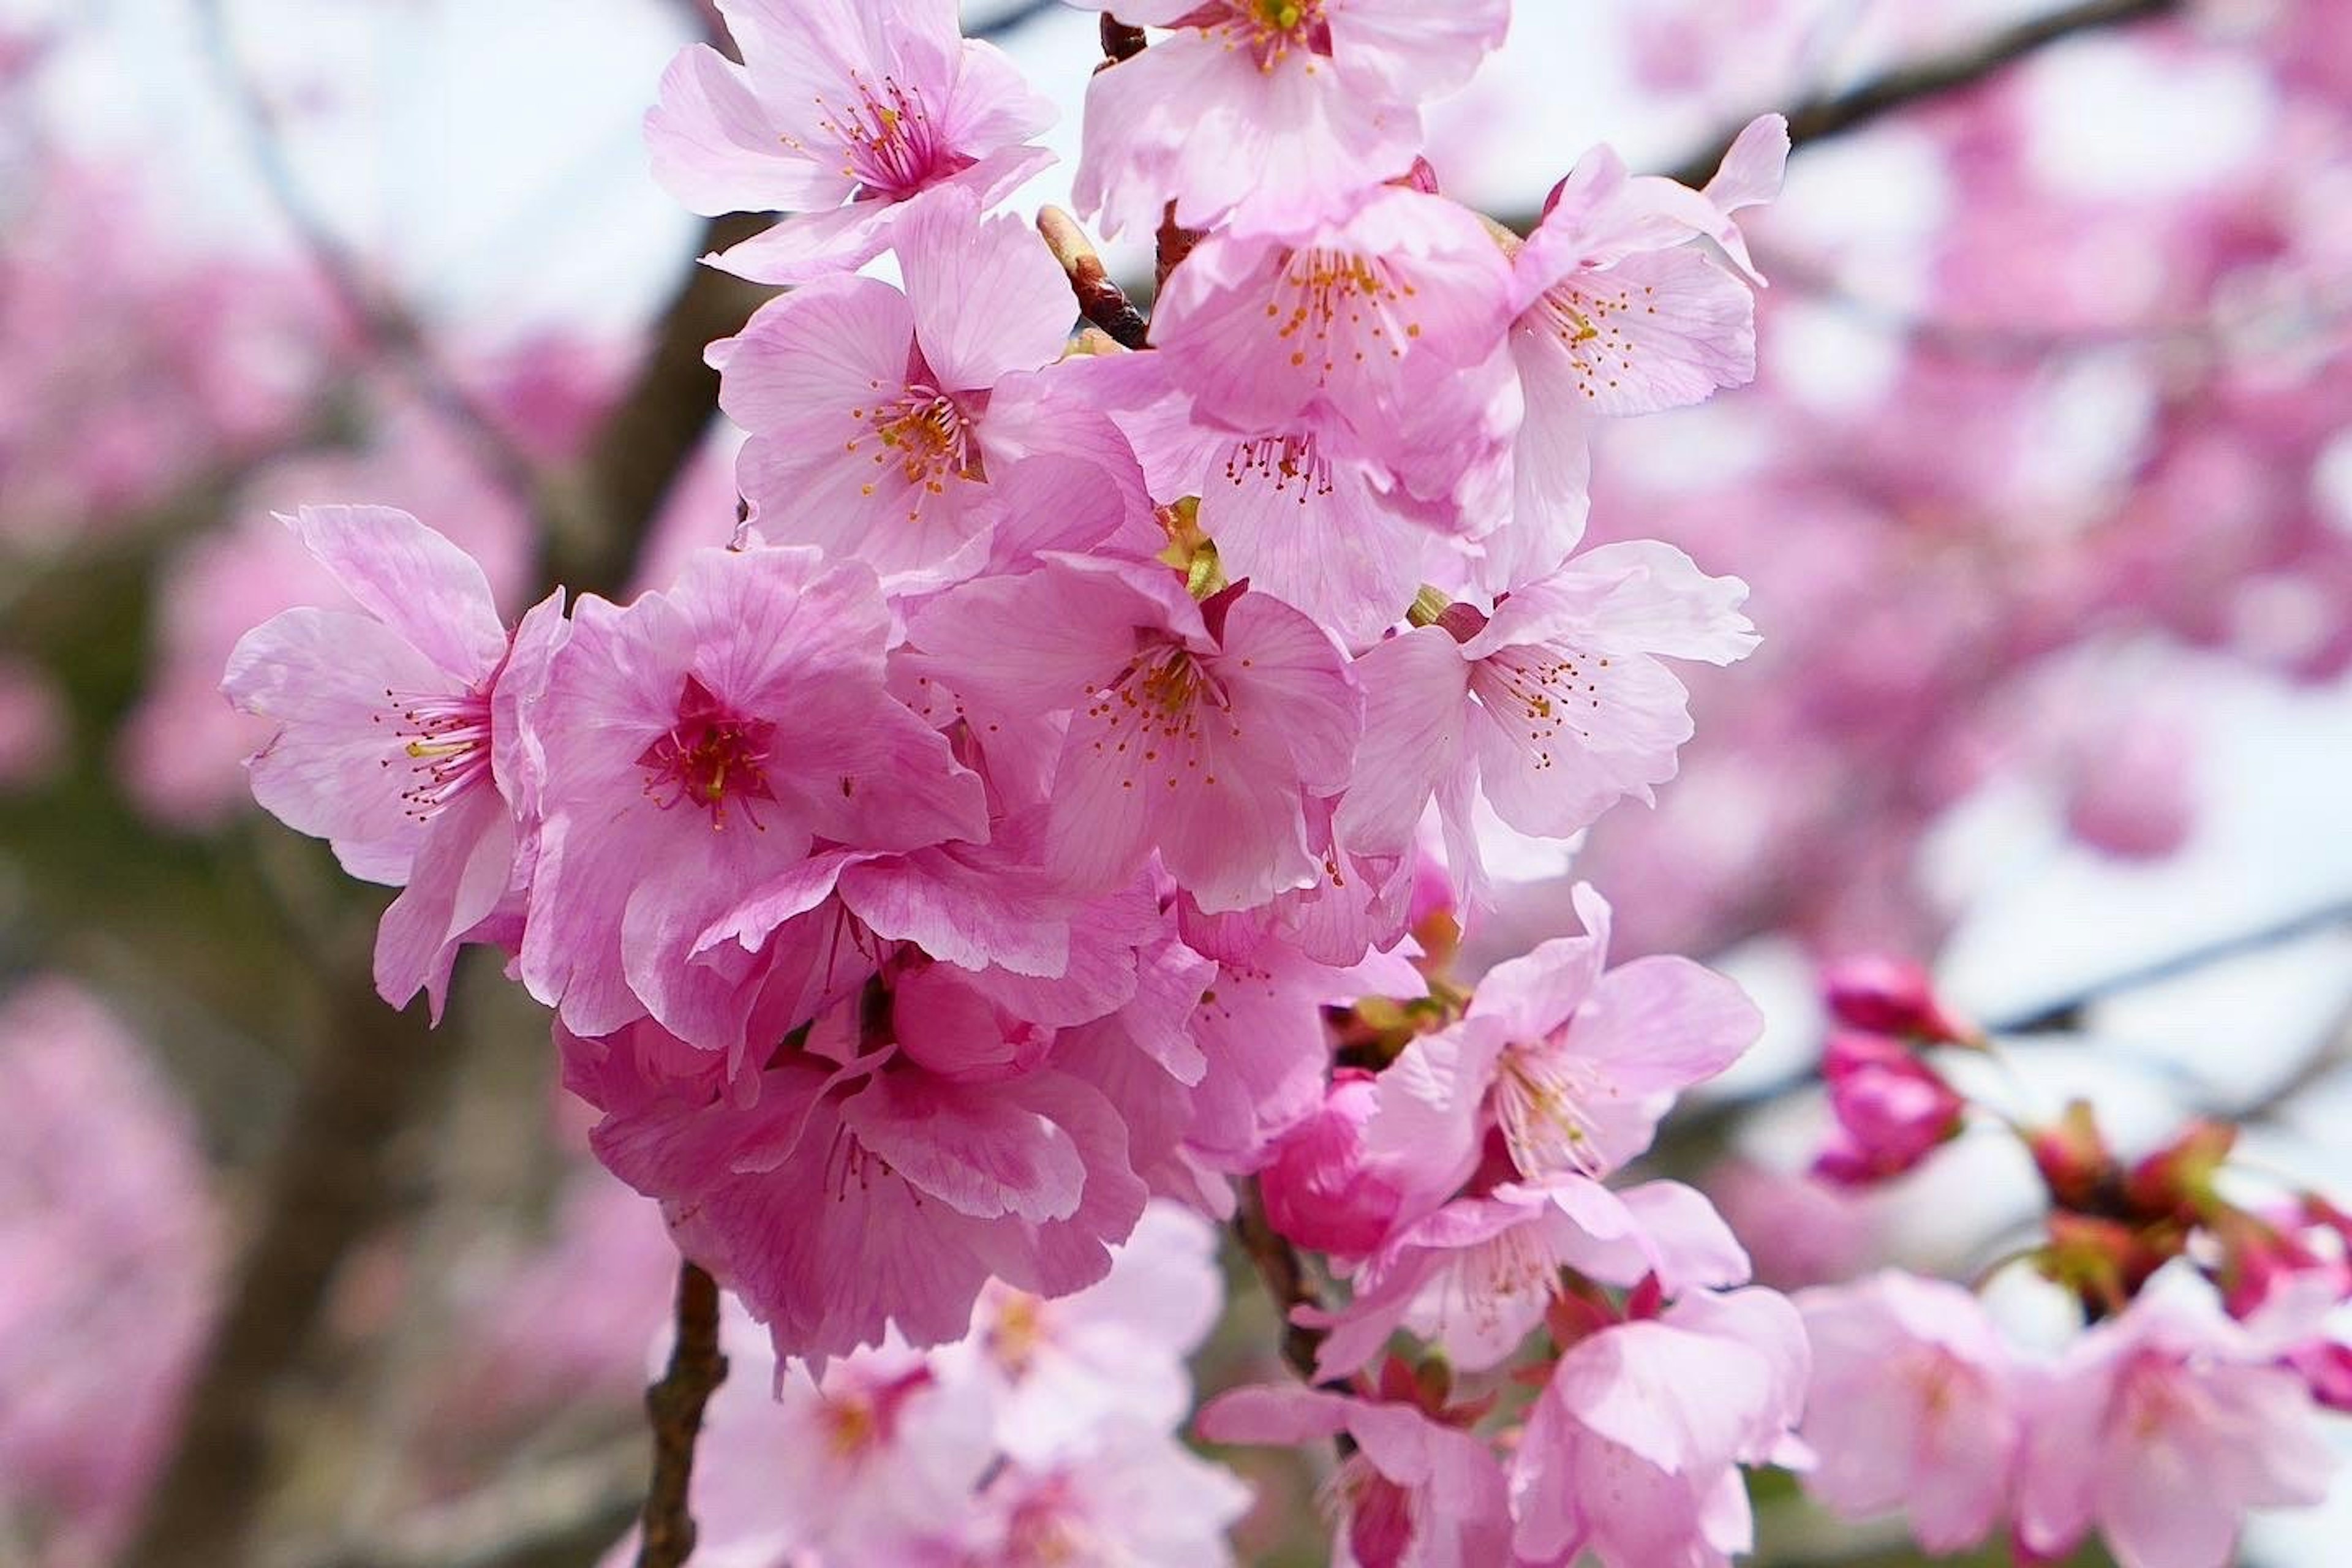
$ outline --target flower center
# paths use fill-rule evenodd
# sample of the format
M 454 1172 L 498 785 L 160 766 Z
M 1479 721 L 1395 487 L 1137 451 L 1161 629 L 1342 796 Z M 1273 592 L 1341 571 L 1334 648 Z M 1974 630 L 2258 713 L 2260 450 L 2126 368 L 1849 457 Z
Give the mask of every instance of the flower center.
M 1346 364 L 1362 364 L 1377 354 L 1402 359 L 1407 341 L 1421 336 L 1420 324 L 1407 318 L 1417 291 L 1415 285 L 1398 278 L 1382 259 L 1318 247 L 1290 252 L 1265 308 L 1278 343 L 1288 345 L 1290 364 L 1296 369 L 1314 365 L 1320 380 Z
M 430 819 L 476 784 L 490 776 L 491 703 L 487 690 L 404 696 L 389 689 L 383 692 L 387 709 L 372 716 L 376 723 L 390 723 L 410 763 L 411 781 L 401 795 L 405 814 L 420 823 Z M 398 765 L 396 757 L 386 757 L 381 763 L 387 770 Z
M 751 811 L 751 802 L 776 800 L 761 765 L 769 757 L 775 724 L 736 716 L 697 676 L 686 676 L 674 726 L 646 747 L 636 761 L 646 770 L 646 794 L 665 810 L 686 801 L 708 808 L 714 830 L 724 826 L 728 802 L 734 801 L 755 829 L 765 831 Z
M 1172 25 L 1223 29 L 1231 47 L 1248 49 L 1262 71 L 1271 72 L 1294 53 L 1328 58 L 1333 51 L 1324 0 L 1224 0 L 1224 5 L 1209 5 Z M 1306 68 L 1315 69 L 1310 58 Z
M 871 428 L 880 448 L 872 453 L 872 461 L 886 468 L 895 463 L 910 489 L 908 521 L 919 521 L 921 496 L 943 494 L 950 479 L 979 483 L 986 479 L 973 419 L 955 399 L 924 382 L 909 384 L 901 397 L 875 410 Z M 863 437 L 847 442 L 849 452 L 862 449 Z M 877 487 L 870 483 L 862 487 L 864 494 L 874 495 Z M 865 417 L 861 409 L 852 416 Z
M 1611 659 L 1580 653 L 1559 644 L 1548 643 L 1506 647 L 1475 663 L 1472 679 L 1474 693 L 1504 731 L 1533 756 L 1533 765 L 1538 772 L 1554 766 L 1553 746 L 1560 742 L 1574 723 L 1576 736 L 1590 740 L 1591 730 L 1576 722 L 1576 717 L 1601 708 L 1598 686 L 1599 674 L 1611 667 Z
M 1598 1145 L 1599 1127 L 1587 1108 L 1592 1100 L 1607 1091 L 1595 1074 L 1554 1039 L 1511 1047 L 1505 1052 L 1494 1089 L 1494 1110 L 1515 1165 L 1528 1177 L 1574 1172 L 1597 1180 L 1609 1173 L 1609 1163 Z
M 976 161 L 945 145 L 919 89 L 907 88 L 887 74 L 877 84 L 854 75 L 855 101 L 844 106 L 819 98 L 819 130 L 837 142 L 843 155 L 841 174 L 859 182 L 853 199 L 877 195 L 889 201 L 902 200 L 971 166 Z M 785 137 L 786 144 L 800 149 L 797 139 Z
M 1257 437 L 1238 443 L 1229 455 L 1224 469 L 1227 479 L 1238 488 L 1255 475 L 1282 495 L 1296 486 L 1297 504 L 1305 507 L 1312 498 L 1329 496 L 1334 489 L 1331 461 L 1318 452 L 1314 436 L 1310 434 Z
M 1631 285 L 1606 291 L 1590 290 L 1570 280 L 1557 285 L 1541 296 L 1531 314 L 1540 318 L 1531 324 L 1556 336 L 1566 351 L 1581 392 L 1593 402 L 1618 389 L 1622 373 L 1633 370 L 1636 342 L 1619 320 L 1641 310 L 1655 316 L 1654 287 L 1643 286 L 1638 297 Z

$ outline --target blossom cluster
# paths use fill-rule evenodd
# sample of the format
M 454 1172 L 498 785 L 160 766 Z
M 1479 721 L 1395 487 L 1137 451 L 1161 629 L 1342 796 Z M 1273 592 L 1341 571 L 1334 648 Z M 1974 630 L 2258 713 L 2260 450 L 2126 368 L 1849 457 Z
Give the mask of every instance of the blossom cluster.
M 2248 1203 L 2231 1164 L 2235 1129 L 2199 1121 L 2135 1162 L 2116 1156 L 2088 1102 L 2074 1101 L 2055 1122 L 2019 1124 L 2047 1202 L 2045 1238 L 2013 1258 L 2075 1304 L 2082 1327 L 2046 1355 L 2028 1351 L 1975 1290 L 1894 1269 L 1797 1294 L 1814 1360 L 1801 1435 L 1815 1455 L 1805 1488 L 1838 1513 L 1855 1518 L 1901 1511 L 1924 1548 L 1941 1554 L 1975 1545 L 2005 1528 L 2020 1562 L 2046 1563 L 2070 1555 L 2095 1527 L 2124 1568 L 2203 1568 L 2232 1561 L 2246 1510 L 2320 1501 L 2335 1465 L 2318 1415 L 2352 1406 L 2352 1361 L 2336 1312 L 2352 1296 L 2352 1219 L 2314 1192 Z M 1917 1168 L 1957 1132 L 1971 1102 L 1929 1057 L 1937 1050 L 1995 1050 L 1984 1035 L 1942 1005 L 1917 966 L 1870 958 L 1832 971 L 1827 998 L 1837 1024 L 1822 1065 L 1837 1127 L 1816 1171 L 1847 1187 L 1887 1182 Z
M 1231 1473 L 1187 1450 L 1176 1435 L 1193 1401 L 1185 1359 L 1203 1341 L 1223 1303 L 1212 1226 L 1182 1205 L 1151 1203 L 1102 1281 L 1052 1301 L 995 1283 L 983 1289 L 964 1338 L 923 1351 L 893 1338 L 831 1363 L 818 1380 L 786 1373 L 744 1331 L 753 1327 L 732 1301 L 721 1323 L 732 1345 L 730 1376 L 711 1403 L 693 1484 L 699 1561 L 752 1568 L 782 1562 L 824 1568 L 1022 1568 L 1043 1563 L 1118 1563 L 1139 1568 L 1217 1568 L 1233 1561 L 1224 1534 L 1246 1507 L 1249 1493 Z M 617 1566 L 635 1561 L 631 1540 L 607 1559 Z
M 1492 829 L 1564 840 L 1672 777 L 1692 727 L 1673 661 L 1731 663 L 1755 646 L 1742 585 L 1654 539 L 1582 548 L 1595 423 L 1696 403 L 1753 374 L 1755 268 L 1735 215 L 1775 194 L 1789 142 L 1777 117 L 1749 126 L 1704 190 L 1632 174 L 1604 147 L 1569 169 L 1524 239 L 1445 195 L 1422 153 L 1422 106 L 1464 83 L 1507 29 L 1505 0 L 1139 3 L 1089 89 L 1076 196 L 1106 234 L 1156 237 L 1163 273 L 1146 347 L 1074 329 L 1087 257 L 999 207 L 1043 162 L 1044 100 L 942 1 L 740 0 L 721 5 L 740 58 L 697 45 L 672 64 L 646 127 L 656 174 L 697 210 L 781 215 L 713 263 L 786 290 L 708 353 L 743 445 L 737 533 L 625 603 L 554 593 L 508 626 L 480 565 L 441 532 L 387 507 L 303 507 L 287 524 L 356 607 L 287 611 L 237 645 L 224 689 L 277 729 L 249 770 L 256 797 L 364 879 L 398 887 L 375 953 L 380 992 L 441 1011 L 460 948 L 488 943 L 553 1016 L 567 1085 L 600 1113 L 593 1147 L 768 1334 L 782 1406 L 743 1416 L 747 1540 L 828 1562 L 883 1538 L 900 1561 L 996 1562 L 1119 1550 L 1135 1562 L 1213 1561 L 1230 1486 L 1172 1444 L 1191 1321 L 1139 1347 L 1111 1332 L 1024 1405 L 1041 1329 L 1118 1285 L 1155 1198 L 1244 1223 L 1319 1257 L 1335 1299 L 1286 1303 L 1315 1384 L 1230 1390 L 1200 1417 L 1217 1442 L 1341 1443 L 1335 1494 L 1346 1553 L 1358 1563 L 1719 1564 L 1753 1545 L 1744 1466 L 1810 1464 L 1800 1425 L 1814 1373 L 1800 1307 L 1768 1289 L 1705 1195 L 1673 1181 L 1623 1182 L 1681 1092 L 1723 1071 L 1759 1034 L 1761 1016 L 1732 982 L 1676 956 L 1608 965 L 1611 906 L 1580 887 L 1582 930 L 1457 983 L 1447 960 L 1486 902 Z M 1848 1053 L 1845 1175 L 1868 1180 L 1922 1160 L 1958 1119 L 1891 1037 Z M 2027 1543 L 2068 1542 L 2096 1510 L 2076 1494 L 2033 1506 Z M 1181 1517 L 1122 1500 L 1164 1482 L 1194 1500 Z

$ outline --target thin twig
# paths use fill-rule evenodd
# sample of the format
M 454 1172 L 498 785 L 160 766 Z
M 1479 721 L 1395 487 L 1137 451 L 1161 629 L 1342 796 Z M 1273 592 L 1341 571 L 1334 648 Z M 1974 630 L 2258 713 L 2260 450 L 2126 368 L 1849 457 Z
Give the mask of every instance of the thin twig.
M 442 362 L 425 326 L 392 291 L 372 278 L 370 268 L 319 211 L 292 168 L 273 111 L 238 57 L 223 0 L 200 0 L 199 14 L 214 70 L 242 122 L 249 155 L 274 205 L 313 268 L 372 347 L 400 373 L 425 404 L 464 441 L 492 479 L 526 506 L 541 502 L 539 469 L 498 420 Z
M 1049 205 L 1041 210 L 1036 220 L 1039 232 L 1066 274 L 1083 318 L 1128 349 L 1139 350 L 1148 346 L 1149 321 L 1119 286 L 1110 279 L 1100 258 L 1076 221 L 1062 209 Z
M 1808 99 L 1787 110 L 1792 146 L 1801 146 L 1845 133 L 1911 104 L 1974 85 L 2047 47 L 2070 37 L 2177 15 L 2184 9 L 2182 0 L 2084 0 L 2078 3 L 2003 28 L 1969 46 L 1900 67 L 1845 89 Z M 1713 175 L 1738 133 L 1734 130 L 1674 167 L 1671 178 L 1698 187 Z
M 719 1347 L 719 1294 L 713 1277 L 692 1262 L 682 1262 L 678 1277 L 675 1340 L 665 1375 L 647 1389 L 646 1402 L 654 1437 L 654 1462 L 651 1483 L 644 1507 L 636 1568 L 682 1568 L 694 1550 L 698 1530 L 690 1510 L 690 1483 L 697 1443 L 708 1401 L 728 1374 L 728 1363 Z
M 1990 1022 L 1984 1026 L 1994 1035 L 2014 1035 L 2068 1031 L 2080 1028 L 2090 1006 L 2116 995 L 2140 990 L 2253 953 L 2263 952 L 2352 921 L 2352 902 L 2337 901 L 2311 909 L 2290 918 L 2179 952 L 2157 961 L 2117 972 L 2081 986 L 2063 996 L 2024 1013 Z

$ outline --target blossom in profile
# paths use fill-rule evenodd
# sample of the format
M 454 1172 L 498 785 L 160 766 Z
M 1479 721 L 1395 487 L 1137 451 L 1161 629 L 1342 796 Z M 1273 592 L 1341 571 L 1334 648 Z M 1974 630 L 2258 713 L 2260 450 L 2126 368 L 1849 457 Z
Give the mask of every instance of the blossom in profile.
M 237 709 L 276 721 L 278 730 L 247 764 L 256 799 L 291 827 L 327 839 L 352 875 L 405 889 L 381 923 L 374 969 L 379 992 L 397 1006 L 425 989 L 438 1019 L 457 947 L 485 925 L 516 889 L 519 817 L 530 787 L 520 712 L 525 697 L 534 697 L 566 632 L 558 593 L 530 611 L 510 639 L 479 564 L 457 546 L 408 514 L 384 507 L 306 507 L 284 521 L 352 597 L 360 613 L 299 606 L 248 632 L 232 654 L 221 689 Z
M 691 46 L 676 57 L 662 78 L 659 103 L 646 113 L 646 132 L 656 177 L 677 200 L 706 216 L 744 210 L 791 215 L 716 258 L 728 269 L 758 281 L 788 285 L 854 269 L 890 245 L 898 221 L 929 193 L 953 186 L 992 204 L 1052 160 L 1029 140 L 1053 120 L 1052 108 L 993 46 L 961 37 L 955 0 L 919 0 L 881 7 L 856 0 L 719 0 L 719 7 L 743 58 L 740 66 L 706 44 Z
M 1790 143 L 1784 119 L 1768 114 L 1751 122 L 1735 142 L 1714 181 L 1701 193 L 1663 177 L 1633 175 L 1605 145 L 1587 153 L 1551 195 L 1538 225 L 1513 258 L 1510 353 L 1527 409 L 1515 446 L 1514 519 L 1487 552 L 1486 583 L 1498 591 L 1554 569 L 1575 547 L 1583 532 L 1588 501 L 1591 432 L 1595 421 L 1683 407 L 1753 379 L 1756 363 L 1753 285 L 1760 284 L 1731 213 L 1777 195 Z
M 1341 842 L 1365 851 L 1402 852 L 1433 796 L 1446 824 L 1449 857 L 1475 888 L 1484 879 L 1471 806 L 1481 794 L 1507 825 L 1522 832 L 1560 837 L 1581 831 L 1621 798 L 1653 799 L 1653 787 L 1675 774 L 1679 748 L 1693 733 L 1685 690 L 1665 658 L 1734 663 L 1755 647 L 1758 637 L 1740 608 L 1748 590 L 1739 579 L 1707 577 L 1682 552 L 1656 541 L 1604 545 L 1579 555 L 1547 578 L 1517 587 L 1486 611 L 1458 602 L 1365 653 L 1360 666 L 1368 702 L 1362 763 L 1335 826 Z
M 1406 173 L 1422 149 L 1421 105 L 1464 85 L 1508 29 L 1509 0 L 1474 0 L 1436 8 L 1412 0 L 1077 0 L 1089 9 L 1116 10 L 1121 21 L 1175 29 L 1145 50 L 1097 74 L 1087 90 L 1076 197 L 1110 236 L 1150 234 L 1172 202 L 1176 222 L 1192 228 L 1217 226 L 1234 233 L 1289 232 L 1345 211 L 1361 191 Z
M 1886 1269 L 1864 1280 L 1809 1289 L 1795 1298 L 1812 1349 L 1811 1384 L 1801 1433 L 1817 1459 L 1805 1479 L 1806 1490 L 1845 1518 L 1858 1519 L 1901 1510 L 1923 1548 L 1941 1555 L 1983 1542 L 2007 1514 L 2025 1427 L 2020 1400 L 2021 1377 L 2004 1342 L 1975 1294 L 1948 1281 Z
M 1606 1568 L 1656 1568 L 1660 1563 L 1719 1568 L 1753 1549 L 1753 1521 L 1740 1465 L 1802 1463 L 1805 1452 L 1791 1432 L 1804 1405 L 1808 1358 L 1802 1323 L 1785 1297 L 1751 1288 L 1721 1295 L 1686 1295 L 1655 1318 L 1607 1325 L 1580 1340 L 1564 1352 L 1532 1410 L 1511 1465 L 1511 1491 L 1517 1523 L 1512 1543 L 1521 1563 L 1562 1568 L 1588 1554 Z
M 1967 1102 L 1945 1079 L 1900 1041 L 1849 1028 L 1832 1036 L 1821 1066 L 1836 1126 L 1812 1168 L 1820 1178 L 1849 1187 L 1869 1186 L 1914 1170 L 1962 1128 Z

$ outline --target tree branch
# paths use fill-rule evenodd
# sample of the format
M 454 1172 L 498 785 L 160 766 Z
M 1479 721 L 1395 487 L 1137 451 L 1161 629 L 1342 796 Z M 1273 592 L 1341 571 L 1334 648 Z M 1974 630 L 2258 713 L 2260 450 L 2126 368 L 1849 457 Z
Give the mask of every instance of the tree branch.
M 1123 346 L 1134 351 L 1148 347 L 1149 321 L 1119 286 L 1110 279 L 1100 258 L 1076 221 L 1062 209 L 1048 205 L 1039 212 L 1036 227 L 1067 276 L 1082 317 Z
M 1282 1322 L 1281 1349 L 1285 1360 L 1304 1382 L 1314 1384 L 1317 1355 L 1324 1332 L 1291 1321 L 1292 1310 L 1302 1305 L 1321 1306 L 1320 1296 L 1307 1276 L 1302 1260 L 1289 1243 L 1271 1227 L 1255 1179 L 1244 1180 L 1232 1227 L 1236 1239 L 1265 1288 Z
M 546 546 L 545 586 L 566 584 L 575 591 L 617 595 L 625 586 L 639 547 L 665 499 L 716 418 L 719 377 L 702 357 L 709 342 L 739 332 L 754 310 L 773 292 L 709 266 L 693 265 L 649 331 L 649 344 L 629 389 L 608 416 L 591 445 L 564 506 L 554 509 Z M 738 215 L 710 220 L 702 233 L 702 252 L 723 250 L 765 228 L 767 218 Z
M 338 1270 L 357 1243 L 401 1208 L 399 1132 L 422 1116 L 453 1072 L 462 1037 L 456 1027 L 428 1028 L 422 1006 L 402 1015 L 383 1005 L 358 963 L 328 998 L 333 1028 L 305 1072 L 286 1135 L 266 1181 L 254 1235 L 186 1405 L 177 1446 L 150 1500 L 140 1530 L 122 1561 L 151 1568 L 205 1568 L 248 1560 L 249 1536 L 274 1473 L 272 1426 L 283 1372 L 311 1341 Z
M 690 1484 L 697 1441 L 709 1399 L 728 1375 L 728 1363 L 719 1345 L 719 1302 L 718 1286 L 710 1274 L 690 1262 L 682 1262 L 678 1277 L 676 1337 L 665 1376 L 648 1388 L 646 1401 L 654 1436 L 654 1464 L 651 1483 L 644 1507 L 636 1568 L 681 1568 L 694 1551 L 698 1531 L 690 1511 Z
M 1895 68 L 1842 91 L 1813 97 L 1787 109 L 1792 145 L 1799 147 L 1843 134 L 1914 103 L 1963 89 L 1987 79 L 2045 47 L 2070 37 L 2178 15 L 2184 9 L 2183 0 L 2084 0 L 1998 31 L 1976 44 Z M 1669 177 L 1696 188 L 1711 178 L 1738 134 L 1736 128 L 1674 166 Z

